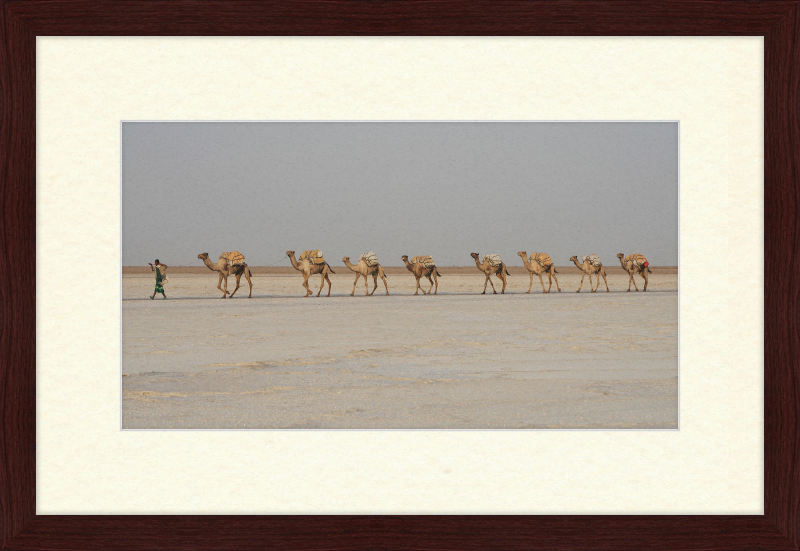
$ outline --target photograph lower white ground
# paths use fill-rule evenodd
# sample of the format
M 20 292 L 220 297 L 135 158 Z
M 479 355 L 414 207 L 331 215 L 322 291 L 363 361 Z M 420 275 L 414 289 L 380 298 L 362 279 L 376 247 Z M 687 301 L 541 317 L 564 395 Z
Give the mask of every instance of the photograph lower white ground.
M 246 280 L 233 299 L 221 300 L 215 275 L 171 275 L 165 289 L 169 299 L 148 299 L 155 285 L 153 276 L 122 277 L 122 429 L 678 429 L 678 274 L 651 276 L 648 292 L 627 292 L 627 275 L 608 275 L 610 291 L 588 292 L 588 282 L 576 293 L 581 276 L 567 273 L 558 277 L 562 290 L 543 295 L 537 278 L 529 295 L 527 275 L 510 276 L 506 295 L 482 294 L 484 276 L 476 270 L 474 275 L 444 275 L 437 296 L 414 295 L 415 281 L 412 275 L 388 275 L 389 297 L 379 279 L 374 296 L 364 297 L 363 279 L 352 296 L 354 274 L 333 274 L 331 297 L 317 296 L 319 275 L 308 280 L 315 294 L 304 299 L 301 274 L 253 276 L 253 298 L 248 299 Z

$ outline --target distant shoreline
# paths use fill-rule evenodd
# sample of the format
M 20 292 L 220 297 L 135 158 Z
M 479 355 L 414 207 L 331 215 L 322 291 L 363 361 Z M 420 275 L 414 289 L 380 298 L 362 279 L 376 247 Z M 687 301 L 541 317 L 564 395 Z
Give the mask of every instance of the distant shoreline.
M 256 275 L 283 275 L 298 274 L 299 272 L 290 266 L 250 266 L 251 274 Z M 169 275 L 215 275 L 206 266 L 175 266 L 169 265 Z M 443 278 L 449 275 L 479 275 L 477 268 L 473 266 L 437 266 Z M 122 266 L 122 276 L 152 274 L 149 266 Z M 650 266 L 653 275 L 666 274 L 678 274 L 678 266 Z M 405 266 L 383 266 L 387 275 L 406 274 L 411 275 Z M 570 266 L 557 266 L 556 269 L 559 274 L 580 274 L 579 270 L 574 265 Z M 528 275 L 528 271 L 522 266 L 508 266 L 509 274 L 514 275 Z M 337 275 L 346 274 L 354 274 L 347 267 L 341 264 L 331 264 Z M 621 266 L 605 265 L 605 270 L 608 275 L 625 273 Z

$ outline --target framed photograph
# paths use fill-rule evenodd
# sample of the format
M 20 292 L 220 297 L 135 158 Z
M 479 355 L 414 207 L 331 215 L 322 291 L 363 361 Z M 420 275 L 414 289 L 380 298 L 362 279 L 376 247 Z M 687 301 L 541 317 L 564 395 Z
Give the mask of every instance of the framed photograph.
M 123 121 L 121 125 L 122 191 L 122 308 L 121 425 L 123 429 L 167 429 L 624 430 L 678 430 L 678 224 L 679 128 L 678 121 Z
M 798 2 L 4 3 L 3 254 L 7 262 L 34 263 L 35 285 L 23 278 L 3 278 L 1 499 L 3 500 L 2 548 L 798 548 L 796 294 L 774 259 L 792 257 L 797 211 Z M 136 231 L 158 241 L 160 227 L 173 231 L 182 209 L 198 206 L 203 216 L 182 218 L 185 232 L 212 241 L 196 217 L 222 226 L 240 223 L 227 209 L 245 204 L 225 194 L 225 174 L 210 175 L 200 148 L 181 161 L 221 186 L 191 187 L 192 192 L 173 202 L 169 181 L 182 167 L 162 166 L 158 152 L 173 150 L 180 141 L 203 141 L 188 133 L 171 140 L 157 134 L 184 121 L 674 121 L 680 124 L 680 401 L 663 410 L 680 413 L 680 428 L 667 414 L 657 421 L 673 431 L 487 431 L 498 427 L 468 421 L 463 426 L 290 426 L 287 414 L 275 425 L 254 428 L 365 428 L 372 430 L 249 431 L 120 430 L 250 428 L 224 423 L 223 408 L 208 416 L 206 425 L 159 426 L 158 410 L 176 403 L 129 402 L 119 365 L 152 387 L 175 393 L 164 378 L 150 380 L 146 366 L 160 362 L 158 354 L 187 353 L 193 337 L 185 327 L 169 338 L 183 342 L 148 350 L 146 330 L 135 341 L 125 328 L 126 295 L 133 310 L 141 306 L 184 308 L 186 301 L 173 305 L 170 284 L 183 285 L 180 274 L 167 273 L 166 300 L 134 302 L 138 282 L 124 282 L 125 253 L 147 245 L 126 241 L 127 177 L 149 198 L 144 207 L 164 202 L 176 219 L 131 219 Z M 399 286 L 396 301 L 450 301 L 442 268 L 437 296 L 414 296 L 416 273 L 363 244 L 298 245 L 280 251 L 292 293 L 307 294 L 291 250 L 325 253 L 325 262 L 353 274 L 343 255 L 401 270 L 363 289 L 334 279 L 331 298 L 292 298 L 318 305 L 389 302 L 393 276 L 414 279 Z M 228 293 L 241 282 L 233 300 L 215 302 L 235 307 L 266 300 L 266 276 L 255 273 L 251 291 L 245 277 L 217 284 L 215 273 L 187 294 Z M 519 283 L 485 301 L 545 298 L 529 268 L 531 250 L 507 272 L 534 289 L 528 296 Z M 188 260 L 209 265 L 220 253 L 238 253 L 254 266 L 277 266 L 273 258 L 217 243 Z M 495 253 L 505 260 L 518 251 L 478 250 L 471 269 L 481 284 Z M 170 323 L 155 316 L 134 321 L 168 335 Z M 606 249 L 573 252 L 576 271 Z M 254 161 L 222 148 L 231 170 Z M 372 137 L 334 135 L 380 148 L 380 127 Z M 151 120 L 159 127 L 134 136 L 126 146 L 126 132 Z M 321 205 L 305 197 L 279 199 L 312 211 Z M 209 382 L 206 397 L 222 395 L 230 379 Z M 320 203 L 350 205 L 357 195 L 319 197 Z M 426 268 L 431 250 L 403 252 Z M 220 257 L 234 272 L 244 261 L 236 254 Z M 662 282 L 650 280 L 647 295 L 607 293 L 608 296 L 649 296 Z M 477 187 L 460 195 L 476 194 L 492 210 L 492 195 L 481 196 Z M 239 359 L 213 358 L 201 365 L 238 363 Z M 203 188 L 220 203 L 210 214 Z M 652 214 L 654 228 L 673 205 Z M 288 150 L 302 153 L 309 136 Z M 213 143 L 234 144 L 236 134 Z

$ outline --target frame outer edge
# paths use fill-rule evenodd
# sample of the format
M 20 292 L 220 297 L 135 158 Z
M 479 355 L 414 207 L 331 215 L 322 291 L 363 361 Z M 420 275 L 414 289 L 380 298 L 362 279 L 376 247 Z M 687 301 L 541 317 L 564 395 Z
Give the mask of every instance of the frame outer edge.
M 800 547 L 800 371 L 798 364 L 800 333 L 796 314 L 800 299 L 800 289 L 791 277 L 797 270 L 783 271 L 766 259 L 791 254 L 793 265 L 800 261 L 795 258 L 799 239 L 798 208 L 800 201 L 800 129 L 800 11 L 796 2 L 787 2 L 787 14 L 767 35 L 765 41 L 765 63 L 777 69 L 765 75 L 765 188 L 779 188 L 780 204 L 765 204 L 765 280 L 772 284 L 765 293 L 765 368 L 772 375 L 765 382 L 765 512 L 768 519 L 796 550 Z M 54 543 L 53 523 L 35 515 L 35 373 L 25 378 L 25 368 L 35 364 L 35 285 L 13 286 L 8 278 L 0 278 L 0 303 L 4 304 L 0 327 L 0 550 L 21 542 L 20 531 L 29 536 L 39 533 L 39 544 L 27 540 L 35 548 Z M 7 0 L 0 0 L 0 11 L 3 15 L 0 54 L 0 92 L 3 103 L 0 125 L 0 209 L 0 260 L 10 262 L 21 257 L 35 259 L 35 35 Z M 770 378 L 785 386 L 768 385 Z M 791 137 L 778 143 L 775 136 Z M 143 522 L 136 531 L 146 529 Z M 788 314 L 779 318 L 781 309 Z
M 770 373 L 770 377 L 765 376 L 765 442 L 764 459 L 765 513 L 796 548 L 800 548 L 800 409 L 800 373 L 799 356 L 800 328 L 796 314 L 800 308 L 800 288 L 795 276 L 798 271 L 800 180 L 800 10 L 796 2 L 791 11 L 765 38 L 765 65 L 776 68 L 765 76 L 765 194 L 768 187 L 779 200 L 769 204 L 765 199 L 765 282 L 772 284 L 765 288 L 765 374 Z M 791 258 L 792 269 L 787 270 L 769 259 Z M 780 141 L 775 136 L 789 136 Z M 780 388 L 776 382 L 784 382 Z

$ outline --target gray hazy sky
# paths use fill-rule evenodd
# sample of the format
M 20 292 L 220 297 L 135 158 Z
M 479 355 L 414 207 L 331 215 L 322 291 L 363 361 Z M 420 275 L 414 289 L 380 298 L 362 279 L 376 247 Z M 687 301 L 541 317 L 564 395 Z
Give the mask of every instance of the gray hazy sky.
M 344 255 L 355 261 L 362 252 L 373 250 L 385 266 L 403 265 L 400 256 L 431 254 L 439 266 L 471 265 L 470 252 L 498 253 L 508 265 L 521 265 L 518 250 L 548 252 L 557 265 L 569 265 L 569 256 L 597 253 L 606 265 L 618 265 L 616 253 L 642 252 L 653 265 L 678 265 L 678 122 L 123 122 L 122 127 L 122 265 L 143 265 L 157 258 L 169 265 L 201 265 L 196 255 L 207 251 L 214 260 L 223 251 L 240 250 L 250 265 L 289 265 L 286 250 L 321 249 L 330 264 L 339 266 Z

